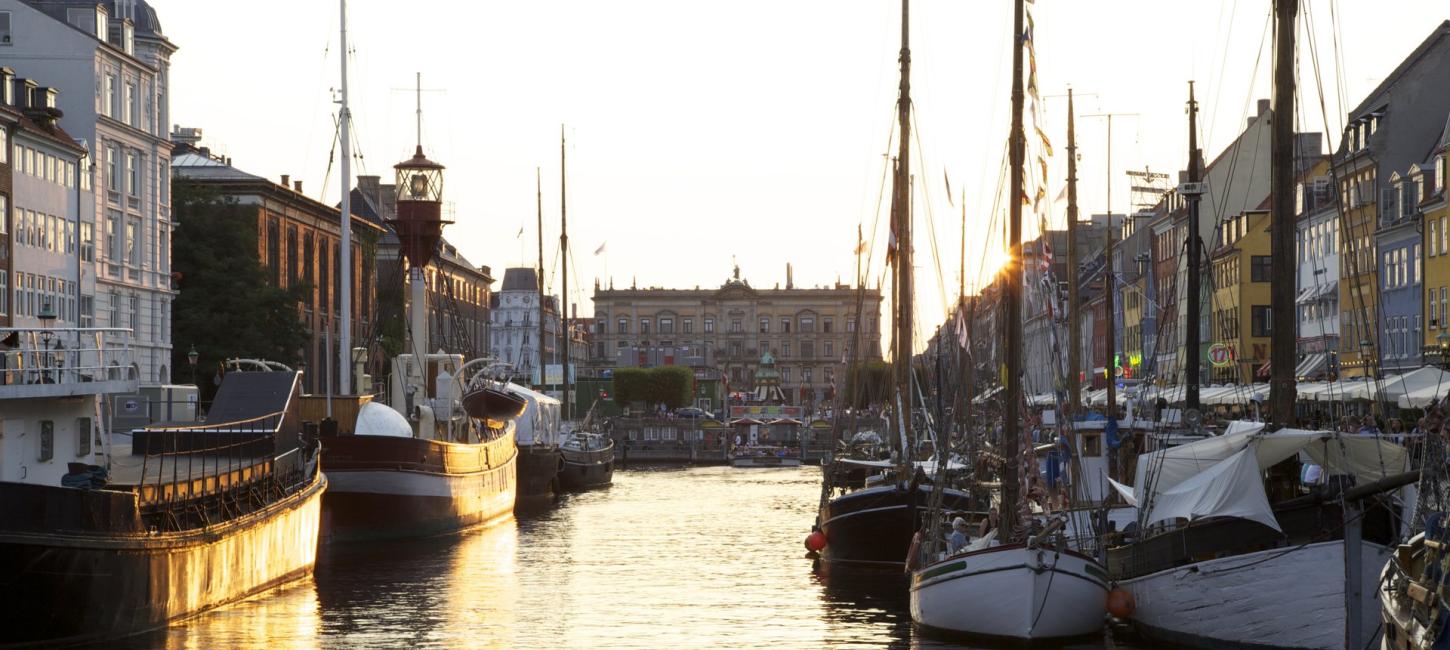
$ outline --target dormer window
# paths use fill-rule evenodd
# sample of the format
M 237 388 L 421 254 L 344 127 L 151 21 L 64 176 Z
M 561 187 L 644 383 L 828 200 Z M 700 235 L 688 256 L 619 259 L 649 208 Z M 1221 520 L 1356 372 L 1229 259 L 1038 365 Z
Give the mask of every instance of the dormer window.
M 1446 177 L 1446 170 L 1445 157 L 1443 154 L 1436 157 L 1434 177 L 1435 178 L 1434 187 L 1434 192 L 1437 194 L 1444 192 L 1447 180 Z

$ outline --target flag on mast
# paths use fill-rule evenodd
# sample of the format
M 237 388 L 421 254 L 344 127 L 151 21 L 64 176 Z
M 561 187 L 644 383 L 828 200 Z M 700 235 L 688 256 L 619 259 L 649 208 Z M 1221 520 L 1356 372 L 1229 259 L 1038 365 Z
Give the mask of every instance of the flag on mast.
M 602 254 L 606 251 L 607 241 L 599 246 L 594 252 L 595 256 Z

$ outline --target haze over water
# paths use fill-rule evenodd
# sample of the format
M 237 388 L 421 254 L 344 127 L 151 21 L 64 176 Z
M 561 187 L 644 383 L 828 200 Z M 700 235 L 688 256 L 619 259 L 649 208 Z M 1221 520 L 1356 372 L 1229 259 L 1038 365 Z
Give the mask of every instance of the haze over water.
M 858 585 L 826 585 L 814 576 L 801 544 L 816 511 L 820 487 L 819 467 L 748 470 L 719 467 L 619 471 L 609 489 L 566 497 L 555 509 L 483 530 L 430 540 L 323 549 L 315 577 L 131 641 L 137 647 L 202 648 L 677 648 L 970 647 L 923 637 L 911 625 L 904 585 L 864 589 Z

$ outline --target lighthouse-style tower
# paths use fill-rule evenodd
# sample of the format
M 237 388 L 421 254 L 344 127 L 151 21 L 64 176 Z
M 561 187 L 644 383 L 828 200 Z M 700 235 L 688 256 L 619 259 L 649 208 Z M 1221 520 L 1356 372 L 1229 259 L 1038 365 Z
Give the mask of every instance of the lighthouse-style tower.
M 426 285 L 424 269 L 430 263 L 437 248 L 444 225 L 451 222 L 443 220 L 441 216 L 444 166 L 430 160 L 425 156 L 419 142 L 412 158 L 395 165 L 396 177 L 396 219 L 389 222 L 400 241 L 400 248 L 409 266 L 410 298 L 410 329 L 411 351 L 416 354 L 426 354 L 429 350 Z

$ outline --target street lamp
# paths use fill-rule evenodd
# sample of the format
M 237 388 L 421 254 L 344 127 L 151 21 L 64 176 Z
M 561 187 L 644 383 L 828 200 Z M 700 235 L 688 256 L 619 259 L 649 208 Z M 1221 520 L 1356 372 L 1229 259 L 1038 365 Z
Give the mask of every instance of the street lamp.
M 193 385 L 197 385 L 196 369 L 199 358 L 199 354 L 193 343 L 187 354 L 187 360 L 191 370 Z
M 1372 342 L 1367 338 L 1362 338 L 1359 343 L 1361 354 L 1361 362 L 1364 368 L 1364 377 L 1372 377 L 1372 367 L 1369 356 L 1372 346 Z
M 1450 332 L 1443 330 L 1436 336 L 1439 349 L 1439 353 L 1442 365 L 1450 364 L 1450 349 Z

